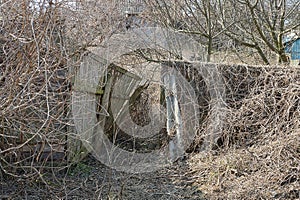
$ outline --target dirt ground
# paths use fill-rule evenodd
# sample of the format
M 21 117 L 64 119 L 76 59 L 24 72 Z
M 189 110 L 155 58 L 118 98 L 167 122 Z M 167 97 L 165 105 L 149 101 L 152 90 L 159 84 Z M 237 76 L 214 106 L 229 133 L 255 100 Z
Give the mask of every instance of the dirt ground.
M 132 200 L 154 200 L 158 199 L 167 200 L 173 200 L 184 199 L 188 200 L 197 199 L 204 199 L 200 190 L 195 186 L 193 186 L 194 180 L 189 175 L 190 171 L 185 160 L 177 161 L 172 167 L 166 168 L 156 172 L 141 174 L 129 174 L 113 170 L 103 165 L 91 156 L 88 156 L 78 164 L 59 171 L 50 171 L 42 173 L 41 177 L 35 180 L 32 178 L 22 178 L 12 179 L 6 175 L 1 177 L 0 188 L 0 199 L 86 199 L 96 199 L 115 200 L 119 199 Z
M 70 199 L 136 200 L 185 200 L 224 199 L 276 199 L 280 200 L 291 199 L 299 199 L 300 192 L 299 171 L 299 139 L 298 135 L 294 135 L 294 139 L 280 140 L 284 146 L 280 146 L 276 141 L 271 144 L 263 146 L 232 150 L 225 152 L 220 152 L 215 154 L 193 153 L 181 160 L 176 161 L 172 166 L 154 172 L 148 173 L 132 174 L 116 171 L 103 165 L 93 157 L 89 155 L 78 163 L 67 167 L 59 167 L 46 170 L 44 165 L 40 172 L 40 176 L 36 176 L 36 171 L 32 170 L 32 177 L 27 169 L 26 176 L 21 176 L 17 178 L 13 178 L 2 171 L 0 174 L 0 199 L 6 200 L 19 199 L 61 199 L 65 200 Z

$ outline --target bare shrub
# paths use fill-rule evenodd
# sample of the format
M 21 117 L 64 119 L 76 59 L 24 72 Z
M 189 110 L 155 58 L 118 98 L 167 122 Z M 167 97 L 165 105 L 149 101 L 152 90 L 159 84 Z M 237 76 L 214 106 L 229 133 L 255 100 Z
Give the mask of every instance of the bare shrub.
M 7 1 L 1 6 L 2 24 L 3 24 L 1 36 L 3 39 L 1 46 L 3 50 L 1 68 L 0 92 L 1 96 L 1 113 L 0 117 L 1 121 L 1 169 L 6 172 L 18 176 L 24 173 L 37 174 L 41 170 L 33 163 L 50 161 L 55 155 L 58 159 L 64 159 L 64 155 L 65 133 L 68 131 L 67 126 L 70 120 L 67 120 L 69 92 L 69 84 L 66 55 L 64 51 L 63 25 L 63 21 L 58 14 L 59 10 L 59 4 L 58 7 L 42 5 L 35 7 L 31 1 Z
M 288 68 L 276 66 L 263 66 L 259 67 L 247 66 L 224 66 L 220 65 L 220 71 L 224 76 L 227 90 L 226 95 L 226 115 L 222 132 L 222 136 L 219 140 L 220 149 L 216 152 L 209 152 L 206 154 L 197 154 L 190 161 L 190 166 L 194 172 L 195 181 L 201 191 L 205 192 L 207 198 L 216 199 L 220 198 L 233 199 L 292 199 L 299 198 L 299 165 L 300 161 L 299 152 L 300 142 L 299 138 L 300 114 L 300 92 L 299 83 L 300 77 L 298 68 Z
M 81 58 L 90 47 L 96 46 L 116 32 L 123 32 L 127 22 L 120 13 L 118 5 L 111 1 L 78 1 L 75 7 L 65 1 L 36 1 L 2 0 L 0 7 L 0 134 L 0 172 L 1 186 L 12 180 L 15 186 L 12 190 L 26 192 L 23 188 L 32 186 L 42 193 L 54 195 L 57 199 L 66 197 L 76 190 L 78 196 L 85 198 L 80 189 L 84 188 L 96 198 L 98 194 L 111 192 L 111 185 L 99 181 L 103 176 L 91 181 L 88 186 L 78 186 L 79 174 L 75 180 L 67 180 L 66 176 L 76 172 L 83 173 L 91 171 L 92 167 L 78 163 L 75 168 L 68 168 L 75 163 L 67 162 L 67 156 L 71 154 L 67 140 L 79 138 L 74 129 L 70 113 L 70 100 L 73 76 L 80 64 Z M 224 79 L 226 91 L 224 102 L 226 114 L 219 138 L 213 150 L 205 153 L 201 152 L 189 160 L 193 184 L 207 194 L 207 198 L 251 199 L 264 198 L 299 198 L 299 157 L 300 95 L 299 68 L 292 68 L 265 66 L 257 67 L 219 64 L 218 69 Z M 192 76 L 181 70 L 181 72 L 194 86 L 198 84 L 198 93 L 202 92 L 205 96 L 198 99 L 203 111 L 200 122 L 203 123 L 196 142 L 201 145 L 206 126 L 206 116 L 210 114 L 207 94 L 203 77 L 192 80 Z M 139 105 L 132 105 L 132 116 L 140 123 L 149 121 L 140 110 L 145 109 L 144 101 L 149 100 L 147 96 L 137 97 Z M 54 172 L 65 169 L 64 177 L 57 177 Z M 114 176 L 104 170 L 103 174 L 110 178 Z M 52 175 L 46 179 L 43 172 L 48 172 Z M 96 174 L 101 173 L 100 169 L 95 167 Z M 85 184 L 90 180 L 84 179 L 81 183 Z M 104 187 L 107 191 L 102 192 Z
M 105 6 L 99 2 L 79 1 L 75 3 L 64 1 L 2 1 L 1 8 L 1 35 L 0 98 L 1 105 L 0 124 L 1 169 L 6 173 L 17 176 L 23 173 L 40 171 L 39 167 L 35 167 L 34 162 L 41 162 L 45 165 L 45 161 L 66 159 L 67 137 L 76 138 L 70 118 L 70 108 L 71 84 L 76 67 L 79 66 L 81 56 L 88 47 L 95 45 L 121 27 L 120 16 L 117 16 L 118 9 L 113 1 Z M 20 167 L 22 173 L 16 172 Z M 39 163 L 37 166 L 44 166 Z

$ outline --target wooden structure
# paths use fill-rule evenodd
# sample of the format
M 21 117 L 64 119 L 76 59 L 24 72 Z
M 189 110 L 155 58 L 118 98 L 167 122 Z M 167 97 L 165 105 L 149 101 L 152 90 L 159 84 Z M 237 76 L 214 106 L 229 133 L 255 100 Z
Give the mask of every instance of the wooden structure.
M 108 139 L 104 145 L 102 142 L 98 143 L 100 135 L 104 135 L 110 126 L 116 125 L 127 133 L 134 134 L 136 129 L 145 134 L 154 128 L 155 122 L 151 127 L 140 128 L 133 123 L 127 123 L 128 121 L 124 116 L 128 117 L 130 102 L 136 98 L 140 93 L 135 91 L 140 88 L 145 89 L 148 81 L 153 81 L 148 76 L 148 79 L 141 73 L 145 66 L 143 66 L 138 74 L 135 66 L 129 67 L 127 62 L 132 60 L 125 57 L 131 54 L 137 56 L 145 62 L 156 63 L 153 59 L 153 53 L 156 60 L 162 64 L 161 68 L 171 68 L 176 71 L 177 66 L 166 64 L 170 61 L 160 61 L 165 56 L 172 55 L 175 59 L 179 57 L 191 59 L 200 57 L 200 49 L 196 42 L 184 35 L 160 28 L 143 28 L 133 30 L 128 33 L 116 35 L 104 43 L 105 48 L 99 48 L 91 49 L 91 53 L 85 58 L 75 81 L 73 99 L 73 113 L 76 127 L 79 133 L 83 136 L 82 140 L 88 151 L 94 152 L 99 157 L 99 152 L 104 152 L 103 147 L 110 145 Z M 166 93 L 164 92 L 166 109 L 166 132 L 169 137 L 177 136 L 173 140 L 169 145 L 169 156 L 171 160 L 175 160 L 177 156 L 183 154 L 186 147 L 193 137 L 184 138 L 183 130 L 194 133 L 197 125 L 186 125 L 184 130 L 181 117 L 183 111 L 187 117 L 188 111 L 195 112 L 194 105 L 190 103 L 182 104 L 180 110 L 177 95 L 177 88 L 180 82 L 187 88 L 188 83 L 184 84 L 184 77 L 179 80 L 167 70 L 167 74 L 157 80 L 160 85 L 164 85 Z M 88 112 L 95 110 L 96 107 L 101 107 L 98 117 L 96 115 Z M 121 67 L 115 64 L 119 62 L 120 58 L 125 60 L 125 64 Z M 152 64 L 149 71 L 154 71 L 158 67 Z M 99 84 L 106 87 L 99 88 Z M 109 135 L 112 141 L 114 136 Z M 162 56 L 161 58 L 155 57 L 158 55 Z M 114 116 L 110 119 L 106 116 Z M 192 123 L 198 123 L 196 119 Z M 181 94 L 187 91 L 182 90 Z M 160 92 L 160 87 L 156 89 Z M 118 81 L 123 84 L 117 84 Z M 96 98 L 95 95 L 101 95 Z

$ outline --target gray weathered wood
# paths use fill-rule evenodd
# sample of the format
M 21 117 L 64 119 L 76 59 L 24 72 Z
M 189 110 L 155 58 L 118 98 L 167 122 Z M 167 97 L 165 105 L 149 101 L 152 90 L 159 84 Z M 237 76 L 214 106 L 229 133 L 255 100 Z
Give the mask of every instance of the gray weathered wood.
M 167 132 L 170 137 L 173 137 L 173 141 L 172 139 L 169 144 L 170 157 L 171 161 L 173 161 L 181 154 L 183 150 L 182 137 L 183 132 L 182 127 L 182 122 L 177 94 L 176 83 L 176 79 L 175 75 L 171 74 L 167 74 L 163 77 L 163 81 L 166 88 L 167 93 L 165 96 L 166 100 L 167 114 Z

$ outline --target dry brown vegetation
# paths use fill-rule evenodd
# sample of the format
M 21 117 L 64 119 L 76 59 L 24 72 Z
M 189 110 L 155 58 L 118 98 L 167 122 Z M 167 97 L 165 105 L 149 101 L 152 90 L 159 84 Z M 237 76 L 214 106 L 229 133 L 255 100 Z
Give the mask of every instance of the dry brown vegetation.
M 69 85 L 70 81 L 67 70 L 67 61 L 68 57 L 65 49 L 63 36 L 64 32 L 63 22 L 59 17 L 57 8 L 50 8 L 42 12 L 30 10 L 27 1 L 6 1 L 1 6 L 1 38 L 0 95 L 0 106 L 1 110 L 0 119 L 0 129 L 1 139 L 0 143 L 1 153 L 1 169 L 12 176 L 20 176 L 20 174 L 26 174 L 29 178 L 40 171 L 36 162 L 45 162 L 51 159 L 51 154 L 57 151 L 57 155 L 61 160 L 64 156 L 63 147 L 66 141 L 65 133 L 69 131 L 67 127 L 70 122 L 68 119 L 70 91 Z
M 192 152 L 185 161 L 175 163 L 173 167 L 149 174 L 134 175 L 130 174 L 123 174 L 107 168 L 90 157 L 76 163 L 69 162 L 66 157 L 73 154 L 68 147 L 67 139 L 76 139 L 77 137 L 71 117 L 70 102 L 74 69 L 79 66 L 81 57 L 89 46 L 94 46 L 112 34 L 122 26 L 122 18 L 115 13 L 114 5 L 103 7 L 92 6 L 95 10 L 84 9 L 75 11 L 65 7 L 63 1 L 42 11 L 43 5 L 38 8 L 29 8 L 32 1 L 2 1 L 0 8 L 0 170 L 0 198 L 7 199 L 49 199 L 85 198 L 92 199 L 120 199 L 199 199 L 202 191 L 206 199 L 296 199 L 300 197 L 300 68 L 276 66 L 217 65 L 224 80 L 226 91 L 224 102 L 224 113 L 226 113 L 218 140 L 213 150 L 206 152 Z M 195 151 L 201 144 L 206 124 L 205 119 L 195 143 Z M 68 13 L 68 19 L 61 15 L 61 9 L 66 9 L 64 14 Z M 88 11 L 89 21 L 83 18 Z M 94 14 L 101 11 L 102 15 Z
M 215 153 L 211 152 L 207 154 L 197 154 L 192 157 L 189 163 L 195 177 L 195 183 L 201 191 L 205 192 L 208 198 L 217 199 L 298 199 L 299 197 L 300 132 L 299 127 L 300 123 L 299 74 L 299 69 L 276 67 L 226 66 L 220 66 L 221 70 L 227 79 L 227 87 L 231 88 L 228 92 L 226 99 L 227 104 L 224 110 L 227 114 L 223 125 L 221 149 Z

